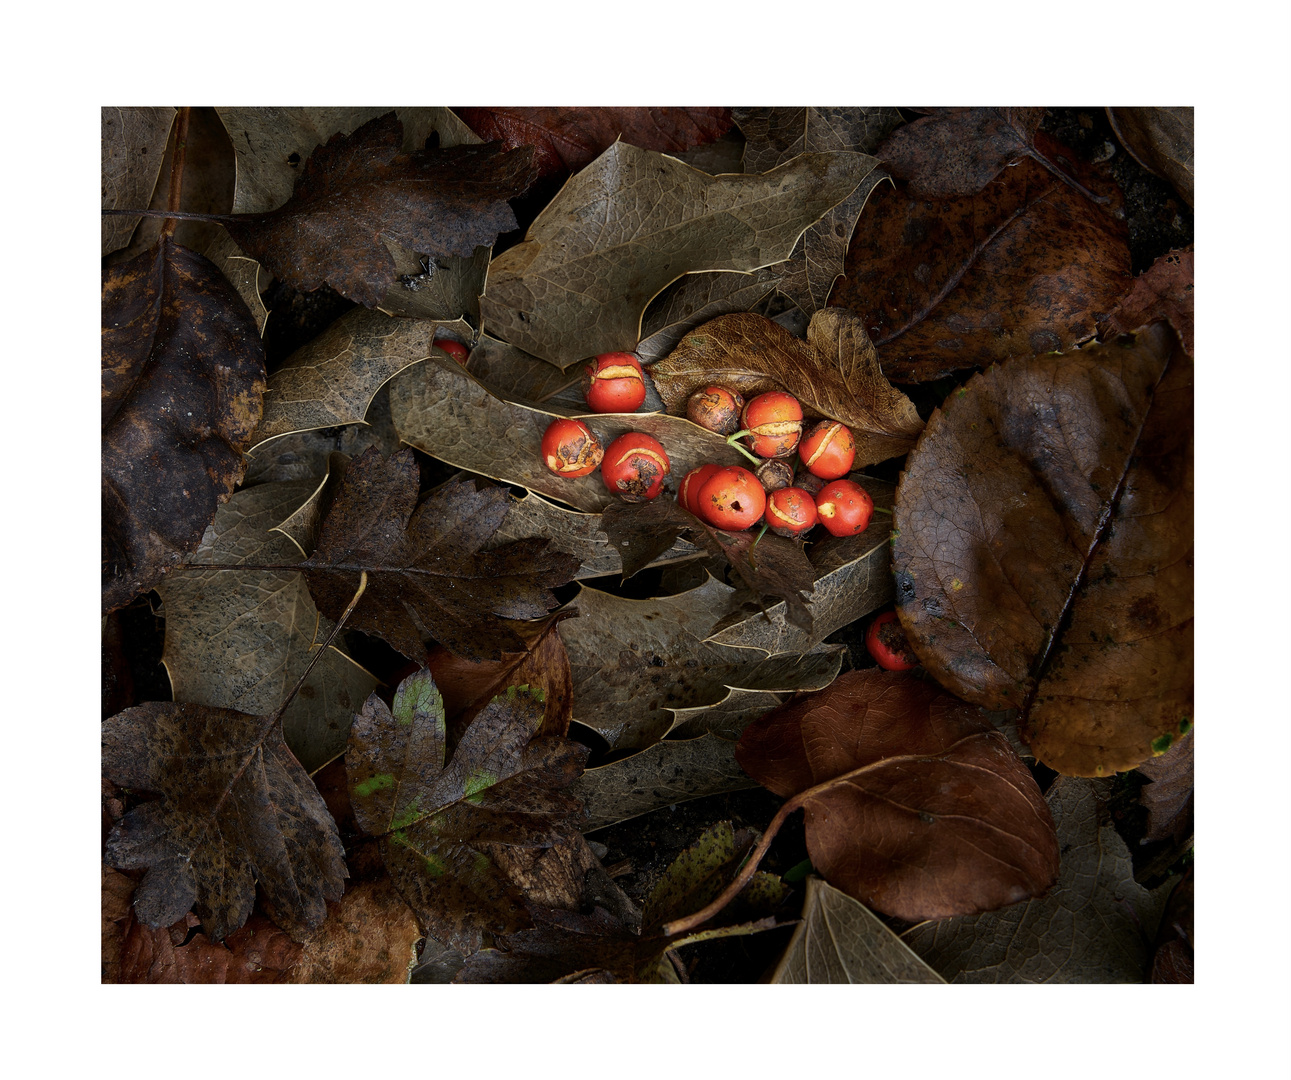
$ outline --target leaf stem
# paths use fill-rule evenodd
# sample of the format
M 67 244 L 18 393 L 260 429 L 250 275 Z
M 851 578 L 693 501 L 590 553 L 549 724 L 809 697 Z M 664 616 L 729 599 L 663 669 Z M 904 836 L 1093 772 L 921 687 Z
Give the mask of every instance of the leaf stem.
M 167 208 L 169 214 L 180 210 L 191 109 L 186 106 L 180 109 L 176 123 L 175 146 L 172 157 L 169 184 Z M 172 239 L 177 223 L 177 218 L 167 217 L 161 229 L 160 239 Z
M 737 441 L 743 437 L 754 434 L 751 430 L 741 430 L 727 437 L 726 442 L 736 449 L 757 466 L 761 466 L 764 460 L 756 456 L 745 447 L 741 442 Z

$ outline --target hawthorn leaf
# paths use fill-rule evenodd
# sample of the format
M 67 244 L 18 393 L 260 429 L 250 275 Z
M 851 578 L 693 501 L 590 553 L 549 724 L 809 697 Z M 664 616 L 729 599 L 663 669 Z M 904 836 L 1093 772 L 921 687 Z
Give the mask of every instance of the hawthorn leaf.
M 765 657 L 753 651 L 707 643 L 709 631 L 728 609 L 735 590 L 710 577 L 704 585 L 679 595 L 641 600 L 626 599 L 583 586 L 571 605 L 578 607 L 579 617 L 558 624 L 569 656 L 574 682 L 574 720 L 598 732 L 613 749 L 641 749 L 660 741 L 675 724 L 671 710 L 716 704 L 733 688 L 776 692 L 823 688 L 836 678 L 846 647 L 825 645 L 805 653 Z
M 581 772 L 588 749 L 560 737 L 536 736 L 544 717 L 541 696 L 527 687 L 511 688 L 478 713 L 449 758 L 444 704 L 430 673 L 423 669 L 401 682 L 391 709 L 374 693 L 354 720 L 346 762 L 350 798 L 358 825 L 369 835 L 381 838 L 381 851 L 390 875 L 428 934 L 466 954 L 478 949 L 485 933 L 502 934 L 530 925 L 523 897 L 483 851 L 486 844 L 544 848 L 573 833 L 580 802 L 563 791 Z
M 1178 335 L 1185 352 L 1194 356 L 1194 252 L 1190 244 L 1185 250 L 1173 250 L 1158 258 L 1148 270 L 1138 276 L 1129 292 L 1099 324 L 1100 335 L 1104 337 L 1121 333 L 1130 333 L 1156 319 L 1165 319 Z
M 541 618 L 557 603 L 549 590 L 570 580 L 579 563 L 575 557 L 550 549 L 548 539 L 524 539 L 490 551 L 481 551 L 507 513 L 509 493 L 502 488 L 479 490 L 469 481 L 445 483 L 418 506 L 419 467 L 410 449 L 385 459 L 372 447 L 351 464 L 319 532 L 318 544 L 310 558 L 299 564 L 320 611 L 338 616 L 352 598 L 359 573 L 366 570 L 369 585 L 350 618 L 349 627 L 373 634 L 413 660 L 425 655 L 424 637 L 432 637 L 462 657 L 494 660 L 507 651 L 523 651 L 521 639 L 503 620 Z
M 828 417 L 848 425 L 856 442 L 856 467 L 861 467 L 909 452 L 923 427 L 913 403 L 885 379 L 861 318 L 840 308 L 829 308 L 812 315 L 806 343 L 770 319 L 747 313 L 724 315 L 690 331 L 668 357 L 650 367 L 651 378 L 670 413 L 684 416 L 688 398 L 697 388 L 716 383 L 737 391 L 747 398 L 774 389 L 786 390 L 799 399 L 808 418 Z
M 351 459 L 343 453 L 333 452 L 328 458 L 326 474 L 306 499 L 286 518 L 272 527 L 272 531 L 279 532 L 291 540 L 303 557 L 307 557 L 315 550 L 323 519 L 333 503 L 342 483 Z
M 102 294 L 102 605 L 105 614 L 153 587 L 196 549 L 218 508 L 242 478 L 245 466 L 242 453 L 260 419 L 265 382 L 263 349 L 253 321 L 239 297 L 211 262 L 165 239 L 152 250 L 104 272 Z
M 347 872 L 337 827 L 312 781 L 283 740 L 281 725 L 275 716 L 255 716 L 229 709 L 184 703 L 151 702 L 122 711 L 102 724 L 102 773 L 118 785 L 160 795 L 160 799 L 135 806 L 113 829 L 106 843 L 106 862 L 119 869 L 147 869 L 135 893 L 134 908 L 137 919 L 153 928 L 175 923 L 192 907 L 212 941 L 221 941 L 247 922 L 259 887 L 272 918 L 297 941 L 324 922 L 327 900 L 340 900 Z
M 1150 780 L 1139 793 L 1139 802 L 1147 809 L 1146 840 L 1172 839 L 1177 842 L 1191 835 L 1193 826 L 1193 759 L 1195 740 L 1191 730 L 1172 745 L 1165 754 L 1143 761 L 1136 770 Z
M 851 153 L 805 154 L 769 174 L 708 176 L 674 159 L 618 141 L 571 179 L 531 225 L 524 242 L 493 259 L 481 311 L 493 334 L 562 368 L 603 351 L 631 350 L 638 341 L 641 316 L 652 297 L 682 274 L 699 271 L 732 270 L 750 271 L 787 258 L 802 231 L 850 194 L 873 167 L 873 158 Z
M 1149 171 L 1169 181 L 1191 208 L 1194 200 L 1194 107 L 1107 107 L 1106 111 L 1114 133 L 1136 161 Z
M 314 482 L 272 483 L 235 494 L 216 514 L 189 566 L 157 586 L 166 610 L 163 657 L 175 700 L 263 715 L 275 710 L 307 667 L 315 649 L 330 633 L 334 623 L 319 614 L 300 573 L 243 568 L 242 564 L 278 565 L 296 563 L 302 556 L 289 541 L 270 530 L 306 498 Z M 282 718 L 287 745 L 310 772 L 342 753 L 353 712 L 376 686 L 375 678 L 334 644 L 316 666 Z
M 434 357 L 401 373 L 390 383 L 390 400 L 395 425 L 404 442 L 454 466 L 507 483 L 520 485 L 582 511 L 598 512 L 618 500 L 605 485 L 598 471 L 579 478 L 559 477 L 546 467 L 541 452 L 542 435 L 562 412 L 546 411 L 502 400 L 492 394 L 459 365 L 446 358 Z M 670 462 L 669 482 L 674 486 L 688 471 L 710 461 L 730 466 L 747 460 L 720 436 L 680 417 L 663 414 L 592 414 L 579 415 L 605 446 L 624 433 L 637 430 L 655 437 L 666 449 Z
M 581 170 L 619 139 L 639 148 L 673 154 L 715 141 L 732 126 L 730 110 L 724 108 L 646 107 L 519 107 L 497 108 L 469 107 L 458 110 L 461 119 L 483 140 L 499 140 L 506 149 L 532 145 L 540 177 Z
M 373 881 L 363 881 L 347 891 L 338 904 L 329 906 L 328 916 L 317 936 L 305 944 L 300 959 L 277 981 L 296 984 L 406 984 L 417 959 L 416 946 L 422 935 L 415 917 L 391 881 L 383 877 Z
M 899 382 L 922 382 L 970 367 L 983 367 L 1015 355 L 1069 349 L 1094 335 L 1098 317 L 1111 310 L 1131 285 L 1126 223 L 1113 216 L 1123 200 L 1117 188 L 1094 167 L 1071 164 L 1071 175 L 1085 187 L 1112 201 L 1098 206 L 1029 157 L 1006 171 L 977 195 L 951 200 L 923 200 L 903 189 L 876 192 L 866 205 L 847 255 L 845 277 L 835 285 L 829 302 L 862 314 L 886 376 Z M 1075 155 L 1040 134 L 1035 141 L 1049 159 L 1074 159 Z
M 918 984 L 941 983 L 945 981 L 860 902 L 812 874 L 807 879 L 803 915 L 770 981 L 775 984 Z
M 311 154 L 301 170 L 290 199 L 275 210 L 229 216 L 223 223 L 239 246 L 276 275 L 306 292 L 326 283 L 346 297 L 373 309 L 397 282 L 396 263 L 386 242 L 429 256 L 473 258 L 478 246 L 490 247 L 498 235 L 518 227 L 507 200 L 521 194 L 535 178 L 529 149 L 502 152 L 495 146 L 464 145 L 402 152 L 403 124 L 392 111 L 367 122 L 348 135 L 335 135 Z
M 1192 726 L 1193 596 L 1192 362 L 1168 327 L 1158 322 L 1133 339 L 1089 347 L 1069 355 L 1016 360 L 976 376 L 946 399 L 908 460 L 897 494 L 892 558 L 900 620 L 914 650 L 930 673 L 952 693 L 991 709 L 1018 708 L 1021 733 L 1038 759 L 1061 774 L 1094 776 L 1129 769 L 1165 749 Z
M 746 728 L 736 747 L 736 759 L 749 775 L 783 798 L 805 796 L 806 845 L 814 867 L 826 880 L 874 910 L 909 921 L 990 910 L 1044 892 L 1057 879 L 1059 854 L 1053 823 L 1034 778 L 1003 737 L 978 710 L 908 674 L 870 669 L 845 673 L 823 692 L 801 695 Z
M 176 110 L 168 107 L 102 107 L 101 112 L 101 209 L 125 209 L 146 207 L 157 184 Z M 101 255 L 106 255 L 127 245 L 142 216 L 103 215 L 101 219 Z
M 1057 884 L 1047 895 L 983 914 L 925 923 L 906 931 L 901 938 L 927 963 L 951 983 L 1143 983 L 1151 957 L 1149 948 L 1165 898 L 1134 883 L 1129 851 L 1101 808 L 1113 781 L 1059 777 L 1046 795 L 1063 853 Z

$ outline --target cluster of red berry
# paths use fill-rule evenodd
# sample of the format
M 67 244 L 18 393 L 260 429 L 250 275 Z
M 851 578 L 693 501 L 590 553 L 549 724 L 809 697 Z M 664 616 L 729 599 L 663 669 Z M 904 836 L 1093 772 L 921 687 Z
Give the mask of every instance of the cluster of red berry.
M 762 519 L 771 531 L 790 538 L 804 536 L 818 521 L 834 536 L 851 536 L 866 530 L 873 512 L 873 501 L 862 487 L 844 478 L 854 462 L 855 443 L 846 425 L 823 419 L 803 437 L 803 412 L 796 398 L 782 391 L 767 392 L 745 402 L 739 393 L 720 386 L 706 386 L 689 397 L 687 418 L 721 435 L 758 465 L 757 474 L 743 467 L 706 464 L 685 474 L 676 497 L 684 508 L 714 526 L 731 531 L 745 530 Z M 671 466 L 662 444 L 642 432 L 626 432 L 605 449 L 587 425 L 575 419 L 558 419 L 549 426 L 542 441 L 542 456 L 548 468 L 559 476 L 586 476 L 599 466 L 607 488 L 627 501 L 638 502 L 657 497 Z M 646 391 L 641 366 L 631 353 L 610 353 L 596 357 L 585 371 L 584 388 L 589 408 L 596 412 L 633 412 L 645 401 Z M 794 470 L 785 460 L 797 450 L 803 471 L 794 485 Z

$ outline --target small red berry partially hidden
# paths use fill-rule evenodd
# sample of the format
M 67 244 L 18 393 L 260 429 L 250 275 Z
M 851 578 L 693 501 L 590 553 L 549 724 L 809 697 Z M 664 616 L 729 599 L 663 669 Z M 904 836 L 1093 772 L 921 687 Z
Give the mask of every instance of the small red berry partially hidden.
M 874 504 L 868 493 L 853 481 L 842 479 L 829 482 L 816 496 L 816 503 L 819 520 L 833 536 L 849 536 L 859 534 L 867 528 L 873 512 Z
M 462 343 L 454 339 L 446 337 L 436 337 L 432 343 L 434 348 L 440 349 L 460 364 L 465 365 L 469 356 L 470 350 Z
M 740 429 L 740 415 L 745 403 L 744 398 L 736 392 L 716 384 L 696 390 L 687 400 L 687 417 L 696 424 L 724 436 L 728 436 Z
M 799 455 L 805 467 L 814 475 L 829 480 L 843 477 L 851 470 L 855 457 L 855 444 L 850 430 L 838 421 L 824 420 L 814 426 L 802 440 L 798 448 Z
M 545 431 L 541 444 L 541 453 L 546 466 L 554 473 L 563 477 L 578 477 L 586 475 L 595 470 L 602 460 L 604 451 L 598 438 L 582 421 L 566 418 L 554 420 Z
M 657 496 L 670 469 L 670 462 L 661 444 L 649 435 L 637 432 L 629 432 L 614 440 L 606 450 L 601 469 L 603 479 L 608 489 L 628 502 L 644 502 Z
M 761 457 L 768 458 L 787 457 L 794 451 L 801 436 L 803 415 L 800 404 L 794 396 L 782 391 L 771 391 L 750 399 L 743 411 L 742 421 L 752 451 Z
M 699 490 L 707 480 L 723 467 L 716 464 L 709 463 L 692 470 L 686 474 L 678 488 L 677 502 L 685 509 L 691 513 L 699 516 L 698 501 Z
M 599 413 L 636 411 L 645 400 L 646 392 L 641 365 L 634 355 L 624 352 L 600 354 L 585 367 L 583 387 L 589 409 Z
M 738 465 L 719 469 L 699 489 L 697 516 L 717 527 L 731 531 L 739 531 L 749 527 L 761 518 L 766 506 L 766 494 L 756 475 Z
M 882 669 L 893 671 L 909 670 L 918 665 L 918 659 L 911 648 L 894 611 L 886 611 L 878 616 L 868 628 L 865 639 L 867 650 Z
M 769 530 L 778 535 L 793 538 L 803 535 L 817 523 L 818 515 L 813 496 L 799 487 L 784 487 L 774 491 L 769 495 L 765 512 L 765 519 Z

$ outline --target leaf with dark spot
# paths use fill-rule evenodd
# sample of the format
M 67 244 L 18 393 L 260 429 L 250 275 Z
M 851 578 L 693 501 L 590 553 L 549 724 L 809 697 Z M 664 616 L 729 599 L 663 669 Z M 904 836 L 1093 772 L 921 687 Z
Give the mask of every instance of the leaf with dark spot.
M 196 549 L 218 508 L 242 478 L 245 467 L 243 454 L 260 419 L 265 385 L 264 354 L 256 327 L 242 300 L 217 268 L 203 257 L 163 239 L 155 248 L 104 272 L 102 290 L 102 606 L 105 614 L 153 587 Z
M 1057 879 L 1059 852 L 1052 820 L 1030 771 L 979 710 L 910 675 L 874 669 L 843 674 L 827 690 L 800 696 L 747 727 L 736 746 L 736 759 L 752 777 L 785 798 L 805 796 L 806 843 L 813 865 L 831 884 L 878 911 L 910 921 L 986 911 L 1043 893 Z
M 547 539 L 523 539 L 491 551 L 481 551 L 507 513 L 510 493 L 502 487 L 477 490 L 473 482 L 451 482 L 436 490 L 418 507 L 419 468 L 411 450 L 403 450 L 384 460 L 374 447 L 352 462 L 320 531 L 317 547 L 310 559 L 298 564 L 321 611 L 337 618 L 353 596 L 360 572 L 367 571 L 368 586 L 348 625 L 380 637 L 412 660 L 424 656 L 424 637 L 432 637 L 459 655 L 472 659 L 496 659 L 504 652 L 524 651 L 521 639 L 502 620 L 540 618 L 557 604 L 549 590 L 571 579 L 579 564 L 576 558 L 550 549 Z

